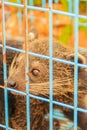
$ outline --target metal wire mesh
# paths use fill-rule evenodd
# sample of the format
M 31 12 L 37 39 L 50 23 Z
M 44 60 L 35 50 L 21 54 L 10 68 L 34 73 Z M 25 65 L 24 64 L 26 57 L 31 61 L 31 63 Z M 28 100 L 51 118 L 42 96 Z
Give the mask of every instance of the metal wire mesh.
M 53 9 L 52 6 L 52 2 L 54 1 L 50 0 L 48 1 L 49 5 L 49 8 L 45 8 L 46 2 L 46 0 L 42 0 L 42 7 L 33 6 L 33 2 L 34 1 L 30 0 L 30 5 L 28 5 L 26 0 L 24 0 L 23 4 L 19 3 L 21 2 L 15 3 L 14 3 L 2 0 L 2 31 L 3 43 L 1 47 L 3 48 L 3 61 L 4 84 L 4 88 L 5 114 L 5 125 L 1 124 L 0 123 L 0 127 L 4 128 L 7 130 L 9 130 L 9 123 L 8 104 L 8 90 L 11 91 L 18 93 L 22 95 L 26 95 L 26 99 L 27 123 L 27 130 L 30 130 L 30 97 L 45 101 L 46 102 L 48 102 L 50 107 L 49 106 L 50 111 L 49 114 L 44 118 L 48 118 L 49 115 L 50 119 L 50 123 L 49 128 L 51 130 L 53 130 L 53 119 L 55 116 L 59 118 L 61 117 L 61 115 L 57 115 L 60 113 L 61 114 L 60 110 L 59 112 L 58 110 L 56 115 L 54 111 L 53 113 L 53 104 L 55 104 L 69 108 L 74 110 L 74 123 L 66 124 L 66 128 L 63 124 L 61 129 L 70 129 L 73 127 L 74 130 L 77 130 L 78 128 L 78 121 L 77 114 L 78 116 L 78 111 L 85 112 L 87 113 L 87 110 L 84 110 L 80 108 L 78 108 L 78 68 L 79 66 L 85 68 L 87 68 L 87 65 L 82 65 L 78 64 L 78 29 L 80 24 L 79 22 L 79 18 L 87 19 L 87 16 L 79 14 L 79 5 L 80 1 L 78 0 L 74 0 L 73 5 L 74 3 L 74 11 L 72 11 L 72 0 L 68 0 L 69 4 L 69 11 L 67 12 Z M 72 17 L 74 20 L 74 38 L 75 44 L 74 42 L 75 48 L 75 62 L 73 63 L 62 59 L 58 59 L 53 57 L 53 16 L 54 12 L 56 14 L 66 15 Z M 38 10 L 46 12 L 50 13 L 49 14 L 49 56 L 42 55 L 38 54 L 36 54 L 33 52 L 28 52 L 27 45 L 28 47 L 28 18 L 27 14 L 28 9 L 33 10 Z M 53 98 L 53 61 L 61 62 L 64 63 L 71 64 L 75 66 L 74 73 L 74 106 L 73 106 L 59 102 L 54 101 Z M 33 55 L 37 57 L 45 58 L 45 59 L 49 60 L 49 73 L 50 91 L 50 95 L 49 99 L 44 98 L 40 97 L 30 94 L 29 89 L 29 80 L 27 75 L 29 67 L 29 60 L 28 62 L 29 55 Z M 25 26 L 24 37 L 25 51 L 7 46 L 6 45 L 6 37 L 5 22 L 4 7 L 5 5 L 14 6 L 19 8 L 23 8 L 24 12 L 24 20 L 25 18 L 24 24 Z M 6 87 L 7 85 L 7 74 L 6 55 L 6 49 L 10 49 L 15 51 L 25 53 L 26 64 L 26 68 L 25 69 L 26 75 L 25 77 L 27 82 L 26 83 L 26 92 L 23 92 L 11 89 Z M 62 114 L 62 120 L 66 120 L 66 118 Z M 55 3 L 58 3 L 60 1 L 56 0 L 55 1 Z M 18 16 L 20 20 L 20 15 L 18 15 Z M 31 13 L 32 15 L 32 10 Z M 31 20 L 32 21 L 35 19 Z M 84 24 L 83 25 L 84 27 Z

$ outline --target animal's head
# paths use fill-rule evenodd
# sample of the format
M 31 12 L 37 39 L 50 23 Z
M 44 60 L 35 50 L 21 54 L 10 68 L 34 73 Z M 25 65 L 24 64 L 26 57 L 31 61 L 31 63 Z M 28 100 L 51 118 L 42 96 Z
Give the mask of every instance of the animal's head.
M 34 39 L 36 40 L 29 41 L 29 51 L 31 52 L 29 55 L 29 71 L 27 74 L 28 78 L 29 76 L 30 88 L 30 93 L 37 95 L 46 96 L 48 97 L 49 95 L 49 76 L 50 70 L 49 72 L 50 67 L 49 60 L 49 41 L 46 39 L 41 39 L 43 40 L 38 39 Z M 66 48 L 57 42 L 54 42 L 53 45 L 53 86 L 53 90 L 55 98 L 57 96 L 59 101 L 63 101 L 72 104 L 70 100 L 70 97 L 72 101 L 73 100 L 74 86 L 74 65 L 71 65 L 64 63 L 61 62 L 60 58 L 64 59 L 62 60 L 74 61 L 74 56 L 73 51 L 72 51 L 68 48 Z M 14 59 L 11 65 L 9 73 L 8 82 L 8 86 L 22 91 L 26 91 L 26 87 L 25 86 L 26 82 L 25 75 L 26 62 L 25 53 L 22 53 L 17 56 Z M 79 83 L 78 81 L 79 93 L 80 97 L 86 93 L 87 91 L 87 73 L 86 69 L 79 67 L 78 71 L 78 77 Z M 86 64 L 86 61 L 85 57 L 80 54 L 78 56 L 78 62 L 82 64 Z M 38 56 L 33 54 L 33 53 L 40 54 L 39 57 Z M 59 61 L 56 61 L 56 58 L 59 58 Z M 43 56 L 42 58 L 40 55 L 45 55 L 45 57 Z M 66 100 L 67 98 L 67 102 Z M 63 98 L 60 98 L 61 97 Z
M 25 76 L 26 75 L 29 77 L 30 91 L 30 93 L 36 95 L 49 98 L 50 86 L 49 79 L 50 69 L 49 50 L 49 42 L 47 39 L 43 39 L 41 40 L 37 38 L 38 39 L 30 39 L 29 42 L 29 60 L 28 58 L 29 64 L 29 68 L 28 66 L 29 71 L 26 73 L 25 72 L 26 66 L 26 62 L 25 53 L 21 53 L 15 57 L 11 65 L 9 72 L 8 83 L 8 87 L 22 91 L 26 91 L 26 81 L 27 83 Z M 54 99 L 68 104 L 73 105 L 74 101 L 74 73 L 75 65 L 71 65 L 67 63 L 64 62 L 64 60 L 74 61 L 74 51 L 72 51 L 68 48 L 66 48 L 57 42 L 53 42 L 53 86 L 53 91 Z M 79 107 L 86 108 L 87 110 L 87 100 L 86 102 L 87 96 L 87 69 L 80 67 L 78 67 L 78 103 Z M 85 130 L 87 130 L 84 128 L 87 128 L 87 114 L 79 113 L 79 122 L 81 127 Z M 86 59 L 84 55 L 78 54 L 78 63 L 82 64 L 86 64 Z M 63 108 L 64 111 L 67 111 L 67 109 Z M 60 60 L 60 58 L 63 59 L 63 61 Z M 33 54 L 36 53 L 37 55 Z M 85 121 L 82 120 L 86 119 L 85 120 Z M 42 58 L 41 56 L 42 54 Z

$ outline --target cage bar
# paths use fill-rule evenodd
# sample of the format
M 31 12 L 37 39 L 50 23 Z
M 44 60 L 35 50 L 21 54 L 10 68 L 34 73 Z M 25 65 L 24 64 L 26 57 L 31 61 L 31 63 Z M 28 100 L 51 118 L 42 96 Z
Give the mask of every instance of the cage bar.
M 52 18 L 53 20 L 52 15 L 52 0 L 49 0 L 49 58 L 50 56 L 49 63 L 49 75 L 50 89 L 50 98 L 49 96 L 50 100 L 50 113 L 49 111 L 50 115 L 50 130 L 53 130 L 53 102 L 52 104 L 53 98 L 53 63 L 52 59 L 53 55 L 53 23 Z
M 6 58 L 6 38 L 5 25 L 5 11 L 4 4 L 4 0 L 2 0 L 2 39 L 3 43 L 2 41 L 3 45 L 2 43 L 3 58 L 3 65 L 4 79 L 4 94 L 5 108 L 5 120 L 6 126 L 6 130 L 8 130 L 9 123 L 8 110 L 8 92 L 6 86 L 7 88 L 7 71 Z
M 2 0 L 2 18 L 3 24 L 2 28 L 3 40 L 3 45 L 0 45 L 3 49 L 3 53 L 4 61 L 3 59 L 4 74 L 4 78 L 5 102 L 5 119 L 6 123 L 5 125 L 1 124 L 0 125 L 1 127 L 6 129 L 7 130 L 11 129 L 9 127 L 8 106 L 8 90 L 13 92 L 21 94 L 26 96 L 26 104 L 27 110 L 26 108 L 27 115 L 26 113 L 27 125 L 27 130 L 30 130 L 30 98 L 33 98 L 44 101 L 48 103 L 49 103 L 49 107 L 50 109 L 49 113 L 50 119 L 50 124 L 49 126 L 50 130 L 53 130 L 53 119 L 54 115 L 53 108 L 53 104 L 55 104 L 59 106 L 61 106 L 74 110 L 74 130 L 77 130 L 78 124 L 78 120 L 77 115 L 78 117 L 78 111 L 87 113 L 87 110 L 81 109 L 83 108 L 78 108 L 78 67 L 82 67 L 87 69 L 87 65 L 78 64 L 78 29 L 80 25 L 82 26 L 81 22 L 80 24 L 79 22 L 79 18 L 82 18 L 87 20 L 87 16 L 79 14 L 79 0 L 74 0 L 74 12 L 72 12 L 72 0 L 68 0 L 69 4 L 69 12 L 62 11 L 53 9 L 52 6 L 53 1 L 51 0 L 49 0 L 49 8 L 44 8 L 46 4 L 46 0 L 42 0 L 42 7 L 37 7 L 33 5 L 33 1 L 31 0 L 30 1 L 30 5 L 27 4 L 27 0 L 24 0 L 24 4 L 16 3 L 14 3 Z M 75 42 L 75 53 L 74 58 L 75 56 L 75 61 L 73 62 L 68 61 L 58 58 L 53 57 L 53 25 L 52 27 L 53 21 L 53 13 L 58 14 L 69 16 L 74 18 L 74 30 Z M 33 52 L 28 52 L 28 22 L 27 11 L 28 9 L 35 10 L 37 10 L 47 12 L 49 13 L 49 56 L 38 54 L 37 54 Z M 74 106 L 60 102 L 54 101 L 53 98 L 53 61 L 61 62 L 65 64 L 69 64 L 74 66 Z M 25 9 L 24 10 L 25 26 L 24 43 L 25 41 L 25 50 L 21 50 L 16 48 L 14 48 L 7 46 L 6 45 L 5 21 L 4 10 L 4 5 L 14 6 Z M 28 60 L 30 54 L 31 55 L 49 60 L 49 75 L 50 89 L 49 93 L 50 93 L 49 99 L 44 98 L 30 94 L 29 91 L 29 79 L 27 75 L 27 73 L 29 70 L 29 64 Z M 26 75 L 25 77 L 27 82 L 26 83 L 26 92 L 23 92 L 9 88 L 6 88 L 7 80 L 7 75 L 6 58 L 6 49 L 9 49 L 14 51 L 19 52 L 25 53 L 26 63 L 26 67 L 25 69 Z M 56 0 L 53 2 L 57 3 L 60 1 Z M 83 24 L 83 26 L 87 26 L 86 24 Z M 87 1 L 87 0 L 83 0 L 83 1 Z M 31 20 L 32 21 L 35 19 Z M 32 16 L 32 13 L 31 14 Z
M 25 74 L 26 88 L 26 110 L 27 124 L 27 130 L 30 130 L 30 102 L 29 89 L 29 78 L 27 74 L 29 71 L 29 59 L 28 50 L 29 52 L 28 47 L 28 43 L 29 45 L 28 38 L 28 18 L 27 5 L 27 0 L 24 0 L 24 25 L 25 29 L 24 32 L 25 30 L 24 34 L 24 38 L 25 52 L 26 65 L 25 70 Z
M 79 0 L 75 0 L 77 1 L 74 0 L 74 5 L 75 11 L 74 24 L 75 24 L 74 29 L 75 31 L 74 32 L 75 38 L 75 42 L 74 40 L 75 44 L 75 59 L 74 63 L 75 61 L 74 72 L 74 130 L 75 130 L 79 129 L 77 128 L 78 124 L 78 118 L 77 120 L 78 115 L 77 117 L 78 113 L 77 109 L 78 105 L 78 35 L 79 37 L 78 32 L 78 18 L 79 4 Z

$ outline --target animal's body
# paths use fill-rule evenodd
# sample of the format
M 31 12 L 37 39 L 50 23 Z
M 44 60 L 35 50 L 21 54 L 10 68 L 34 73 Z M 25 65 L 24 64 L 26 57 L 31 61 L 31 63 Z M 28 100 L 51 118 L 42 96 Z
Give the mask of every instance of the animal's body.
M 65 103 L 70 105 L 74 105 L 74 97 L 73 99 L 74 93 L 74 66 L 53 60 L 53 96 L 55 101 L 57 101 Z M 49 92 L 50 88 L 49 83 L 49 60 L 38 57 L 37 56 L 29 55 L 29 72 L 26 74 L 29 76 L 30 86 L 30 93 L 34 95 L 39 96 L 46 98 L 49 98 Z M 30 98 L 30 112 L 31 130 L 48 130 L 49 128 L 49 121 L 44 118 L 47 113 L 49 113 L 49 103 L 44 101 L 39 100 L 32 98 Z M 25 65 L 26 67 L 25 55 L 26 54 L 22 53 L 14 59 L 9 72 L 8 85 L 10 87 L 21 91 L 26 92 L 26 87 L 25 85 L 27 81 L 25 79 Z M 26 97 L 15 93 L 13 94 L 15 99 L 14 106 L 15 107 L 14 112 L 10 117 L 10 123 L 11 127 L 16 129 L 19 130 L 26 130 L 27 125 L 26 120 Z M 78 106 L 86 109 L 87 108 L 87 104 L 85 100 L 87 96 L 87 73 L 86 69 L 80 67 L 78 70 Z M 49 56 L 49 41 L 46 39 L 34 39 L 36 40 L 29 41 L 29 51 L 44 55 Z M 63 46 L 57 42 L 53 42 L 53 57 L 57 58 L 61 58 L 70 61 L 68 60 L 73 61 L 74 59 L 73 51 Z M 54 105 L 55 110 L 56 109 L 60 109 L 70 117 L 73 118 L 73 111 L 68 109 L 69 108 L 61 107 L 57 106 L 59 105 Z M 78 119 L 79 121 L 79 125 L 82 129 L 86 130 L 87 126 L 87 116 L 85 116 L 85 120 L 83 124 L 81 121 L 84 117 L 82 113 L 79 113 L 80 118 Z M 78 56 L 78 62 L 86 65 L 86 61 L 85 57 L 80 54 Z M 58 130 L 60 126 L 59 121 L 56 121 L 57 125 Z M 54 128 L 56 128 L 55 121 L 54 119 Z

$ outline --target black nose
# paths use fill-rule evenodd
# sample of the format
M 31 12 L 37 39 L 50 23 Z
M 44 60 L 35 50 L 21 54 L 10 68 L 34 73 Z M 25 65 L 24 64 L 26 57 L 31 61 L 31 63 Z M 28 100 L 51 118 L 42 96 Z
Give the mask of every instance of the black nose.
M 16 84 L 15 80 L 11 79 L 9 79 L 8 82 L 8 87 L 13 88 L 17 87 L 16 86 Z

